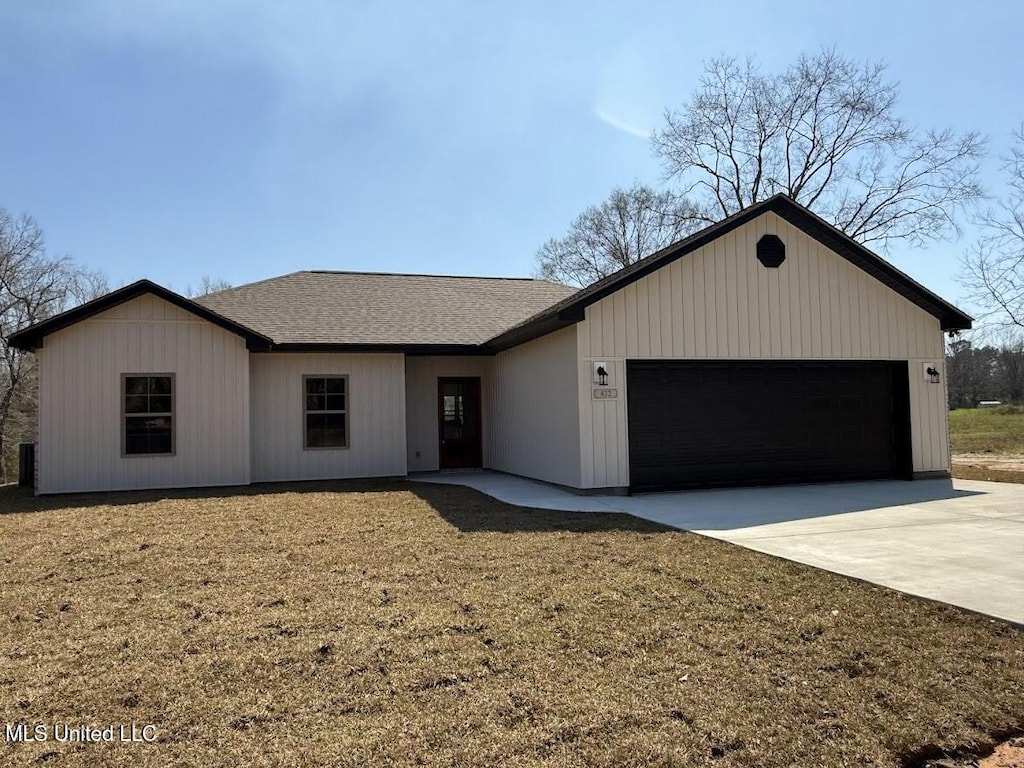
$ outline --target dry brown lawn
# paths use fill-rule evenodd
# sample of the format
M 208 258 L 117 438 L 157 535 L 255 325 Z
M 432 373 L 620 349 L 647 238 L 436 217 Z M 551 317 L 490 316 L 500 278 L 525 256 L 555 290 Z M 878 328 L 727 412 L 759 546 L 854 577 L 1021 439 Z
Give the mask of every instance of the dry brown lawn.
M 156 724 L 155 744 L 0 744 L 0 765 L 111 766 L 501 765 L 506 766 L 893 766 L 956 748 L 977 748 L 1024 725 L 1024 632 L 1009 625 L 687 533 L 668 531 L 626 516 L 562 514 L 509 507 L 464 488 L 386 482 L 279 486 L 188 493 L 96 495 L 35 500 L 16 488 L 0 488 L 0 586 L 0 721 L 4 724 Z

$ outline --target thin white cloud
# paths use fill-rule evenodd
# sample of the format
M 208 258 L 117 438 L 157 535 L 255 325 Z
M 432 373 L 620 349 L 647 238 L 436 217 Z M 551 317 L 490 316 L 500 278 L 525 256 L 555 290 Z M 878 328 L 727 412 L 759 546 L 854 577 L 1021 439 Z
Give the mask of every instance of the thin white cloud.
M 618 130 L 646 141 L 650 138 L 652 132 L 648 129 L 642 128 L 618 117 L 601 108 L 595 108 L 595 114 L 601 121 Z
M 443 54 L 460 33 L 438 9 L 448 3 L 440 1 L 428 5 L 412 4 L 398 12 L 390 7 L 322 0 L 294 0 L 286 4 L 249 0 L 155 0 L 145 3 L 125 3 L 120 0 L 81 0 L 55 21 L 50 14 L 32 11 L 21 14 L 21 22 L 37 26 L 39 34 L 51 38 L 60 34 L 62 44 L 107 45 L 112 43 L 144 46 L 149 51 L 162 49 L 216 64 L 262 71 L 275 80 L 283 97 L 325 107 L 343 103 L 365 89 L 388 87 L 417 91 L 442 87 L 437 81 L 458 73 Z M 416 54 L 395 56 L 394 51 Z M 0 23 L 7 13 L 0 11 Z

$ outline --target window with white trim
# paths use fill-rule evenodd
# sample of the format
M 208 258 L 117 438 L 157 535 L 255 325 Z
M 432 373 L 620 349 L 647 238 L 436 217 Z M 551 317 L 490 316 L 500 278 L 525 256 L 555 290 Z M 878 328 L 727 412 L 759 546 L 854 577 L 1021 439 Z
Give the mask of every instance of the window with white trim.
M 347 391 L 347 376 L 333 376 L 307 375 L 303 377 L 304 419 L 304 448 L 309 449 L 334 448 L 348 448 Z

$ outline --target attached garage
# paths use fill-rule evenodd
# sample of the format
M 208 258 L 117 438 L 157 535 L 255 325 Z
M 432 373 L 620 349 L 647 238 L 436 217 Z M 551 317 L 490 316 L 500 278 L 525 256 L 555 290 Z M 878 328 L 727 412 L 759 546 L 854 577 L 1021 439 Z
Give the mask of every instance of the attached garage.
M 634 491 L 911 477 L 908 365 L 904 362 L 870 361 L 721 361 L 631 360 L 627 361 L 629 460 L 630 487 Z
M 765 200 L 591 285 L 490 342 L 503 355 L 564 328 L 575 331 L 579 430 L 579 477 L 543 478 L 585 489 L 615 492 L 891 478 L 948 477 L 950 469 L 943 334 L 970 328 L 971 318 L 791 199 L 781 195 Z

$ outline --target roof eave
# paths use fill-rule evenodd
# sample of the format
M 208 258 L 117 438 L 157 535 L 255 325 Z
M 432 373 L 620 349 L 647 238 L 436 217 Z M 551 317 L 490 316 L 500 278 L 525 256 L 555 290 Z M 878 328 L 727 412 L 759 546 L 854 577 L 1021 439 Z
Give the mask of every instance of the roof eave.
M 140 280 L 11 334 L 7 339 L 10 345 L 23 351 L 34 351 L 40 348 L 47 336 L 145 294 L 152 294 L 244 339 L 248 350 L 257 352 L 272 347 L 272 339 L 149 280 Z
M 583 309 L 579 313 L 573 312 L 563 312 L 526 321 L 496 336 L 484 343 L 482 347 L 489 354 L 503 351 L 580 322 L 584 319 Z
M 371 343 L 286 342 L 273 344 L 271 348 L 259 351 L 275 353 L 400 353 L 411 356 L 448 355 L 470 356 L 493 354 L 479 344 L 427 343 Z

